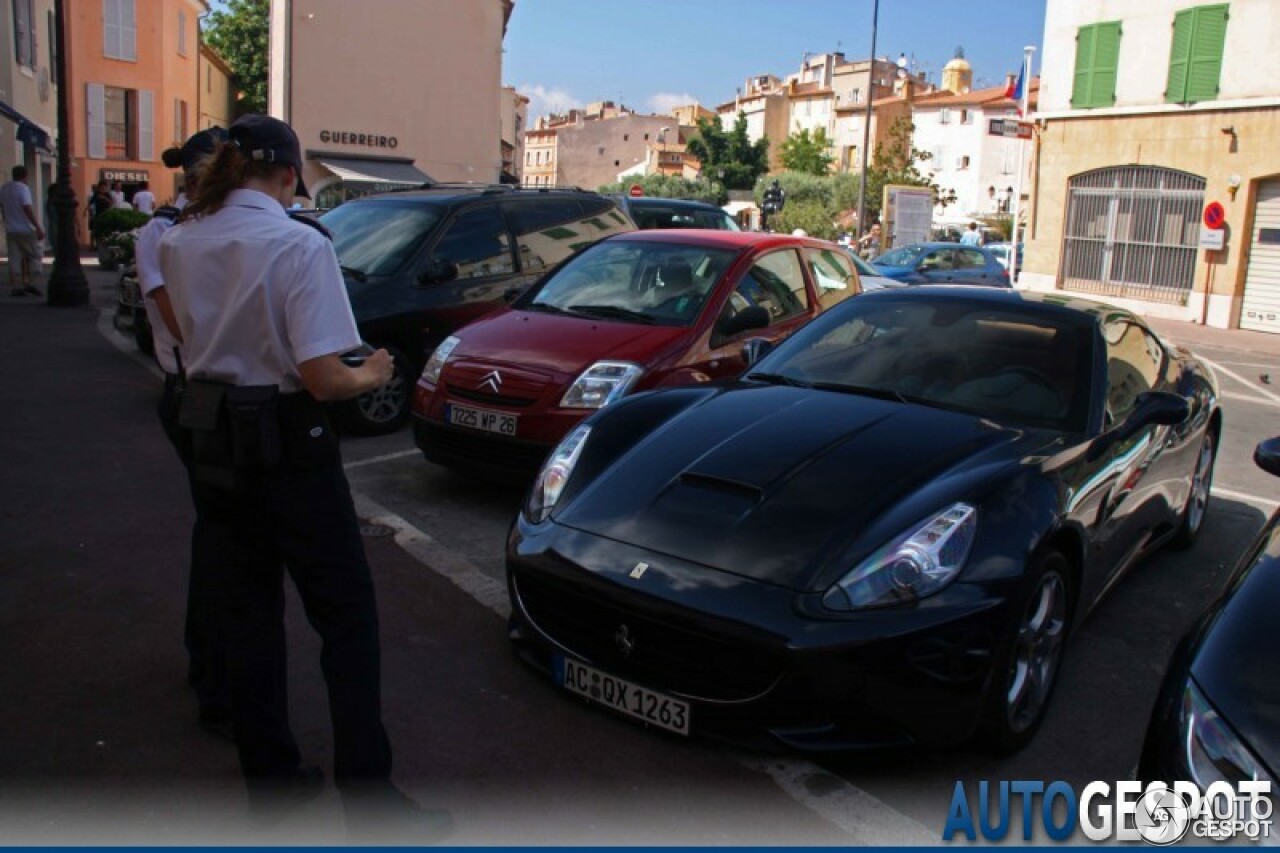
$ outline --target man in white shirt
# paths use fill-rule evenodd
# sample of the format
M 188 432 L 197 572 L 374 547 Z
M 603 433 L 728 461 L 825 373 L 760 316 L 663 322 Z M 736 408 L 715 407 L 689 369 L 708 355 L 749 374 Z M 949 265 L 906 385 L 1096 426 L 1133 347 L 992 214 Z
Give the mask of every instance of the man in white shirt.
M 981 245 L 981 235 L 978 229 L 977 223 L 971 222 L 968 227 L 968 230 L 960 237 L 960 244 L 968 246 L 972 246 L 976 247 Z
M 32 279 L 42 273 L 42 254 L 39 244 L 46 234 L 34 214 L 31 193 L 26 183 L 27 171 L 24 166 L 18 165 L 12 168 L 12 180 L 0 188 L 0 210 L 3 214 L 5 227 L 11 296 L 40 295 L 40 291 L 32 284 Z
M 143 181 L 133 197 L 133 206 L 139 211 L 150 215 L 154 213 L 155 205 L 155 195 L 149 190 L 149 181 Z

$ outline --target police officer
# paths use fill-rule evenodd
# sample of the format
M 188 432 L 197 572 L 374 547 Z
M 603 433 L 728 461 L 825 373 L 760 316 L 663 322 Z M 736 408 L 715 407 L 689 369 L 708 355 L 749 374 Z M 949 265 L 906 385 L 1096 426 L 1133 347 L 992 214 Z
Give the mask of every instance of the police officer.
M 286 567 L 298 590 L 308 618 L 323 640 L 322 669 L 327 683 L 334 738 L 334 774 L 347 811 L 349 830 L 367 805 L 376 815 L 389 803 L 411 807 L 390 781 L 392 753 L 381 717 L 379 642 L 374 590 L 336 440 L 321 403 L 349 399 L 385 384 L 392 376 L 392 360 L 384 349 L 372 353 L 355 367 L 339 357 L 361 346 L 334 250 L 323 234 L 289 218 L 285 209 L 296 195 L 306 196 L 299 143 L 289 125 L 264 115 L 240 117 L 201 169 L 199 183 L 180 221 L 160 242 L 161 267 L 184 344 L 187 378 L 179 415 L 195 472 L 197 501 L 210 526 L 210 546 L 227 572 L 226 623 L 234 728 L 252 811 L 292 807 L 320 793 L 324 778 L 318 769 L 304 766 L 288 724 L 283 578 Z M 420 842 L 448 832 L 448 813 L 413 811 Z
M 184 186 L 174 203 L 157 208 L 152 219 L 139 231 L 135 251 L 135 261 L 140 288 L 155 344 L 155 357 L 165 375 L 164 390 L 157 410 L 161 424 L 170 441 L 182 452 L 178 428 L 177 396 L 180 383 L 181 364 L 179 333 L 159 263 L 159 244 L 162 237 L 175 224 L 196 184 L 196 166 L 227 136 L 223 128 L 209 128 L 192 136 L 180 147 L 169 148 L 161 154 L 166 167 L 183 169 Z M 225 660 L 225 641 L 221 626 L 220 604 L 217 596 L 219 573 L 210 560 L 211 552 L 204 544 L 205 524 L 198 509 L 192 531 L 191 560 L 184 638 L 189 657 L 188 679 L 197 694 L 200 727 L 218 736 L 233 740 L 229 691 Z

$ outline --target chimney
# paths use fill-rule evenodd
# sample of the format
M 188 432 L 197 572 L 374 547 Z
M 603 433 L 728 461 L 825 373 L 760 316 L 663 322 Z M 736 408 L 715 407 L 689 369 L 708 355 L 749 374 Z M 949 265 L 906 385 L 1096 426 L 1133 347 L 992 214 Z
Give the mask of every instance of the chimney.
M 903 78 L 901 96 L 904 101 L 909 104 L 912 102 L 915 94 L 915 81 L 912 77 Z

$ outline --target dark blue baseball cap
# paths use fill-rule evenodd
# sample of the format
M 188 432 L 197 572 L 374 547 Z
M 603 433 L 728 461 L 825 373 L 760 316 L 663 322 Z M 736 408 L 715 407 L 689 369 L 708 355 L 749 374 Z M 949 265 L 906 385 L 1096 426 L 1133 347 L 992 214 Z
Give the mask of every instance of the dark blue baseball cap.
M 295 194 L 309 199 L 310 195 L 302 179 L 303 166 L 299 141 L 291 127 L 280 119 L 260 114 L 248 114 L 236 120 L 228 131 L 229 140 L 237 146 L 250 160 L 294 167 L 297 173 L 297 183 Z

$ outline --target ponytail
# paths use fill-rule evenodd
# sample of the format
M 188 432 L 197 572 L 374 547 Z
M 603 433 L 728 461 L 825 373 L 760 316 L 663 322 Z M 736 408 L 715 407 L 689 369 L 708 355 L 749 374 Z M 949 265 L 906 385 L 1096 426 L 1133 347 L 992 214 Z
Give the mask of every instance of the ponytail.
M 245 187 L 251 179 L 267 177 L 273 172 L 284 167 L 270 163 L 250 161 L 234 142 L 221 142 L 212 153 L 204 158 L 196 167 L 196 186 L 182 215 L 180 222 L 216 213 L 223 207 L 229 194 L 234 190 Z

